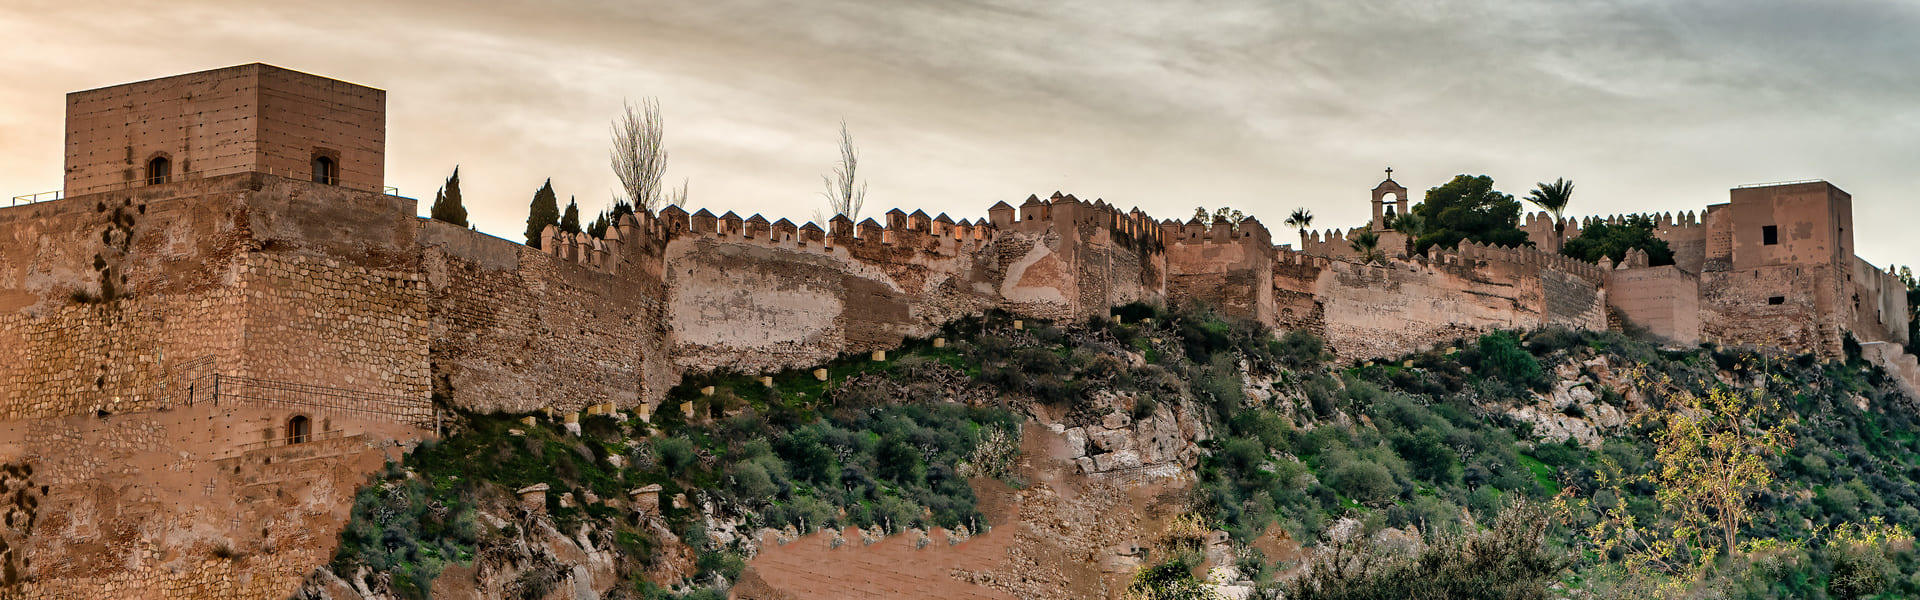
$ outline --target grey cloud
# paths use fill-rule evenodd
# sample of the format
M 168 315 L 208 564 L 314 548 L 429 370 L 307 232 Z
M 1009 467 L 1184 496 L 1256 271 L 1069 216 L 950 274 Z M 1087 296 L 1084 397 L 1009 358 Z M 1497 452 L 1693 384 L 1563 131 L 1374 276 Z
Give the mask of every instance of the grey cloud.
M 32 51 L 0 68 L 12 85 L 0 94 L 0 183 L 58 183 L 58 115 L 18 116 L 56 106 L 64 91 L 261 59 L 390 90 L 389 178 L 414 196 L 428 196 L 457 162 L 481 227 L 515 238 L 531 191 L 547 177 L 594 209 L 614 186 L 605 164 L 605 130 L 623 98 L 660 96 L 668 116 L 669 178 L 688 178 L 697 204 L 805 218 L 817 202 L 818 177 L 833 161 L 833 129 L 844 117 L 861 144 L 876 206 L 899 205 L 977 217 L 991 201 L 1060 190 L 1178 218 L 1197 204 L 1239 206 L 1270 218 L 1305 204 L 1329 226 L 1358 223 L 1379 169 L 1391 163 L 1409 187 L 1425 189 L 1458 172 L 1489 173 L 1512 193 L 1560 175 L 1581 181 L 1576 211 L 1684 210 L 1724 201 L 1726 187 L 1756 180 L 1827 177 L 1856 195 L 1862 250 L 1878 262 L 1906 262 L 1919 247 L 1888 224 L 1916 216 L 1904 203 L 1906 159 L 1920 149 L 1920 115 L 1909 61 L 1920 52 L 1920 10 L 1898 2 L 1563 0 L 1446 2 L 1206 0 L 1171 3 L 837 0 L 802 3 L 736 0 L 685 3 L 600 0 L 489 2 L 343 0 L 331 11 L 186 0 L 158 13 L 114 5 L 37 2 L 0 7 L 0 30 L 38 35 Z

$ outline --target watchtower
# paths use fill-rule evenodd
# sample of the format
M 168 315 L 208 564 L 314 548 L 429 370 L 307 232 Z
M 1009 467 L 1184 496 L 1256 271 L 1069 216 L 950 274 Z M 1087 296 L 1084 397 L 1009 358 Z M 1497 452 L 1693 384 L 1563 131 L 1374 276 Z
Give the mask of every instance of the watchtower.
M 67 196 L 209 176 L 248 172 L 263 172 L 325 184 L 378 191 L 384 186 L 385 91 L 260 63 L 256 63 L 70 93 L 67 98 L 64 190 Z
M 1406 213 L 1409 208 L 1407 190 L 1391 178 L 1392 168 L 1386 168 L 1386 179 L 1372 190 L 1372 220 L 1370 226 L 1372 230 L 1377 232 L 1391 230 L 1390 223 L 1397 215 Z

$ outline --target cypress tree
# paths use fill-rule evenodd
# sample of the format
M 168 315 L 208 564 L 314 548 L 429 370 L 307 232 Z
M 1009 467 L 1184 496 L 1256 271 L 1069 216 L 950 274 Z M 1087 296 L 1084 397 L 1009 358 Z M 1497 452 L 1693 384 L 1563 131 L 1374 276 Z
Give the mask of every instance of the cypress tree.
M 430 218 L 464 227 L 469 227 L 468 214 L 462 203 L 459 181 L 458 165 L 446 181 L 443 187 L 436 194 L 435 200 L 430 210 Z
M 559 224 L 561 230 L 571 233 L 582 233 L 579 210 L 576 203 L 571 196 L 570 201 L 564 212 Z
M 592 223 L 587 226 L 586 230 L 587 234 L 593 237 L 605 239 L 606 232 L 611 225 L 610 217 L 608 212 L 603 210 Z
M 530 206 L 526 232 L 527 245 L 536 248 L 541 248 L 541 233 L 547 225 L 558 225 L 560 216 L 556 197 L 549 178 L 535 194 Z

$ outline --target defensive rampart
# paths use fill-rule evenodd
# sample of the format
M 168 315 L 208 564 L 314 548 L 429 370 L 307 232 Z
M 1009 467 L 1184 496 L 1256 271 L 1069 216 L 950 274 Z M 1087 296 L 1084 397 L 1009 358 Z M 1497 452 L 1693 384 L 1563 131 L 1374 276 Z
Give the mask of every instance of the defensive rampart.
M 1051 201 L 1029 198 L 1026 214 L 1016 220 L 1005 202 L 990 210 L 990 220 L 953 222 L 949 217 L 890 211 L 884 225 L 869 218 L 857 225 L 840 215 L 823 228 L 813 222 L 797 227 L 785 219 L 771 223 L 759 215 L 743 219 L 730 212 L 717 217 L 704 210 L 689 215 L 674 206 L 663 211 L 657 222 L 664 237 L 666 303 L 677 365 L 687 368 L 726 368 L 751 371 L 808 364 L 839 354 L 892 347 L 908 336 L 927 335 L 949 320 L 997 308 L 1042 318 L 1071 319 L 1098 313 L 1115 304 L 1159 296 L 1166 266 L 1144 213 L 1123 214 L 1102 202 L 1088 203 L 1060 195 Z M 586 258 L 577 245 L 562 244 L 552 252 Z

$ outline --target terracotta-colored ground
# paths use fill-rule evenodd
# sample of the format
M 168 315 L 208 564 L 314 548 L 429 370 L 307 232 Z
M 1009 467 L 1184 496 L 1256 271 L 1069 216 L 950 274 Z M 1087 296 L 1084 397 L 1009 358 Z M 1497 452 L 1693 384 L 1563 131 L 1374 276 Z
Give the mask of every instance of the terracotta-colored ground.
M 732 588 L 731 597 L 742 600 L 775 600 L 895 598 L 940 598 L 948 600 L 1010 600 L 1015 597 L 1000 590 L 955 579 L 950 575 L 954 570 L 985 571 L 993 568 L 1004 558 L 1015 537 L 1015 528 L 1010 526 L 1016 506 L 1013 491 L 1000 481 L 986 480 L 974 483 L 983 514 L 1000 526 L 955 545 L 948 545 L 945 531 L 937 529 L 928 535 L 932 541 L 923 548 L 914 549 L 914 541 L 905 535 L 890 536 L 870 546 L 862 545 L 859 529 L 846 529 L 840 548 L 829 548 L 830 533 L 818 531 L 783 546 L 768 538 L 738 584 Z
M 1122 591 L 1136 565 L 1123 552 L 1156 531 L 1185 482 L 1163 482 L 1121 486 L 1107 481 L 1090 481 L 1065 460 L 1063 438 L 1033 426 L 1023 438 L 1022 479 L 1030 484 L 1018 491 L 997 480 L 978 480 L 974 485 L 981 511 L 996 527 L 963 543 L 948 545 L 944 531 L 931 532 L 932 543 L 917 550 L 908 535 L 894 535 L 870 546 L 862 544 L 857 530 L 846 531 L 840 548 L 829 548 L 830 535 L 820 531 L 783 546 L 768 539 L 731 594 L 740 600 L 788 600 L 928 597 L 946 600 L 1007 599 L 1022 597 L 1075 598 L 1108 598 Z

